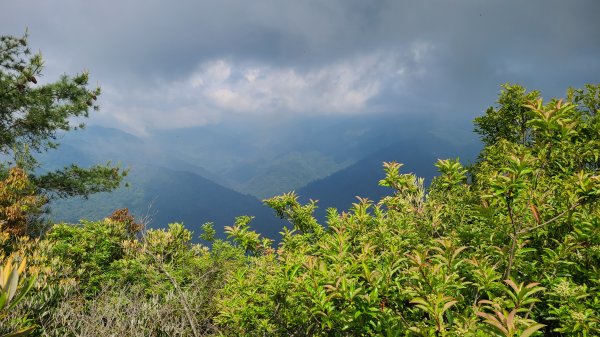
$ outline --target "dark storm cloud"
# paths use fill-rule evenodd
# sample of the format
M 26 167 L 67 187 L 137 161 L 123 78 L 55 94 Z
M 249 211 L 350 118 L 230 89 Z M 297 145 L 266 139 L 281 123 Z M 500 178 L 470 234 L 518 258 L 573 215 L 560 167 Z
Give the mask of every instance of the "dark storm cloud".
M 500 83 L 510 81 L 541 89 L 549 95 L 561 95 L 566 86 L 598 81 L 600 71 L 600 21 L 595 17 L 600 11 L 600 2 L 592 0 L 487 1 L 483 0 L 379 1 L 190 1 L 85 1 L 67 0 L 45 1 L 10 0 L 4 2 L 0 14 L 0 29 L 3 34 L 20 34 L 29 26 L 32 47 L 44 51 L 50 74 L 88 69 L 107 91 L 104 100 L 105 112 L 106 119 L 118 113 L 123 122 L 140 124 L 142 128 L 160 126 L 165 117 L 180 121 L 169 127 L 220 120 L 223 114 L 266 111 L 297 113 L 333 113 L 402 109 L 406 112 L 430 109 L 471 115 L 479 113 L 483 105 L 493 101 Z M 147 121 L 139 121 L 137 110 L 146 112 Z

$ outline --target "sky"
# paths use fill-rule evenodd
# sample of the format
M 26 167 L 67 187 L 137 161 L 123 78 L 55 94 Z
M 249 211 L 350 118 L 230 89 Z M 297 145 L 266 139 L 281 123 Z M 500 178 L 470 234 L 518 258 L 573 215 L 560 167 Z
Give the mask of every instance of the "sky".
M 156 130 L 208 125 L 247 118 L 266 121 L 283 118 L 388 113 L 412 115 L 429 114 L 435 118 L 470 119 L 479 115 L 496 100 L 502 82 L 520 83 L 530 89 L 540 89 L 545 98 L 562 96 L 567 87 L 600 82 L 600 0 L 416 0 L 412 1 L 312 0 L 283 1 L 277 0 L 188 0 L 168 1 L 146 0 L 96 1 L 64 0 L 3 0 L 0 6 L 0 35 L 22 35 L 27 28 L 32 51 L 41 51 L 45 61 L 44 81 L 53 81 L 60 75 L 89 70 L 92 84 L 101 86 L 100 111 L 91 114 L 88 123 L 116 127 L 142 136 Z

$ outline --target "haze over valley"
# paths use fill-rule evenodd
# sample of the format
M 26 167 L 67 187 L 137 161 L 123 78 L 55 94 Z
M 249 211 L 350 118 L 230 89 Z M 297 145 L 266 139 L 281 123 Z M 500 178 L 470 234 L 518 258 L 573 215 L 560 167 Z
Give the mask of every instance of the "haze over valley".
M 377 199 L 389 191 L 376 184 L 383 176 L 382 162 L 387 161 L 404 162 L 406 172 L 413 172 L 430 180 L 435 174 L 434 162 L 440 157 L 460 157 L 466 162 L 474 160 L 480 145 L 467 124 L 437 125 L 425 119 L 382 114 L 373 119 L 373 116 L 328 118 L 323 122 L 315 124 L 315 118 L 297 119 L 272 127 L 268 136 L 262 135 L 261 124 L 254 122 L 191 128 L 159 132 L 150 136 L 140 137 L 116 129 L 94 126 L 62 135 L 59 140 L 62 144 L 58 149 L 40 157 L 41 165 L 48 169 L 56 169 L 73 162 L 84 166 L 108 161 L 117 162 L 130 171 L 126 179 L 128 184 L 111 193 L 94 194 L 87 200 L 78 198 L 53 201 L 51 205 L 53 220 L 75 222 L 81 219 L 101 219 L 119 207 L 127 207 L 138 217 L 147 220 L 152 227 L 180 221 L 194 229 L 209 220 L 219 228 L 231 224 L 237 215 L 251 215 L 256 217 L 253 223 L 261 232 L 277 236 L 282 224 L 268 208 L 262 204 L 262 199 L 295 190 L 303 200 L 319 200 L 317 213 L 322 220 L 327 207 L 347 208 L 356 201 L 355 196 Z

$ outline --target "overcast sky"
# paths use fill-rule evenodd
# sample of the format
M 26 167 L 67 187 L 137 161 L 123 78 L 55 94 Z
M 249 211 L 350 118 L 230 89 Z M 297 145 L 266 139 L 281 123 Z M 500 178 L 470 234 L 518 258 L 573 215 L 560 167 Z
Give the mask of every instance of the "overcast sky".
M 93 114 L 90 123 L 114 126 L 140 134 L 156 129 L 175 128 L 216 123 L 245 116 L 271 118 L 302 115 L 365 114 L 381 111 L 405 114 L 432 113 L 436 115 L 471 119 L 495 101 L 501 83 L 514 82 L 542 91 L 544 97 L 562 95 L 566 87 L 600 82 L 600 0 L 416 0 L 412 1 L 306 0 L 291 1 L 271 0 L 160 1 L 149 0 L 93 1 L 69 0 L 2 0 L 0 7 L 0 34 L 21 35 L 28 26 L 32 50 L 41 50 L 46 62 L 44 81 L 52 81 L 61 73 L 73 74 L 88 69 L 93 82 L 102 86 L 101 111 Z

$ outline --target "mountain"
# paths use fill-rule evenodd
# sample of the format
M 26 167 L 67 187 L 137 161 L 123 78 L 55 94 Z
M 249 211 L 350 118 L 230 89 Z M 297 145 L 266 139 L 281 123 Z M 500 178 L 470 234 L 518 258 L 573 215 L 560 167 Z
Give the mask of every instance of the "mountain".
M 302 187 L 308 182 L 313 181 L 345 168 L 349 164 L 342 162 L 337 162 L 332 158 L 316 151 L 302 153 L 294 151 L 273 158 L 265 168 L 244 182 L 242 189 L 246 191 L 252 191 L 254 195 L 263 198 L 271 197 L 280 194 L 284 191 L 291 190 Z
M 166 227 L 168 223 L 181 222 L 196 232 L 204 222 L 213 222 L 216 230 L 221 234 L 224 226 L 233 224 L 235 217 L 241 215 L 251 215 L 256 217 L 250 225 L 259 232 L 271 238 L 276 238 L 281 227 L 280 221 L 275 218 L 272 211 L 254 197 L 242 194 L 219 185 L 194 173 L 172 170 L 154 166 L 136 165 L 127 177 L 128 187 L 124 186 L 110 193 L 101 193 L 90 196 L 87 200 L 79 198 L 52 201 L 51 206 L 53 220 L 77 223 L 79 219 L 97 220 L 109 216 L 115 209 L 128 208 L 137 219 L 142 219 L 149 222 L 149 227 Z
M 402 140 L 407 140 L 433 130 L 439 134 L 446 132 L 446 128 L 452 127 L 451 123 L 435 125 L 424 115 L 411 116 L 391 114 L 370 114 L 368 115 L 304 117 L 274 119 L 265 124 L 265 120 L 241 119 L 235 122 L 172 130 L 158 131 L 152 134 L 151 138 L 154 148 L 167 149 L 172 156 L 189 164 L 206 169 L 210 174 L 192 171 L 242 193 L 254 195 L 261 198 L 297 189 L 315 180 L 324 178 L 383 148 Z M 456 136 L 456 131 L 461 128 L 453 128 L 452 137 Z
M 302 201 L 306 202 L 310 199 L 318 200 L 318 208 L 316 214 L 319 219 L 323 220 L 326 213 L 326 209 L 332 207 L 341 210 L 348 209 L 358 196 L 376 201 L 392 192 L 389 188 L 379 186 L 378 182 L 384 177 L 382 163 L 395 161 L 403 164 L 400 173 L 414 173 L 419 177 L 425 178 L 425 184 L 428 185 L 433 177 L 438 174 L 434 165 L 437 159 L 454 158 L 460 157 L 462 164 L 473 163 L 480 149 L 480 144 L 474 141 L 456 141 L 452 142 L 433 134 L 425 134 L 423 136 L 401 141 L 379 150 L 360 160 L 350 166 L 327 177 L 310 183 L 296 191 Z
M 265 205 L 256 197 L 240 193 L 212 181 L 212 174 L 204 168 L 189 163 L 175 156 L 165 147 L 156 145 L 152 139 L 143 139 L 119 130 L 101 127 L 90 127 L 85 129 L 65 134 L 59 138 L 60 145 L 58 149 L 40 154 L 38 158 L 44 170 L 52 170 L 74 163 L 85 167 L 110 161 L 130 170 L 126 180 L 128 187 L 124 186 L 110 193 L 101 193 L 90 196 L 87 200 L 79 198 L 60 200 L 53 200 L 50 206 L 52 220 L 56 222 L 77 222 L 81 219 L 96 220 L 109 216 L 115 209 L 128 208 L 137 218 L 149 221 L 149 227 L 164 227 L 169 223 L 182 222 L 195 231 L 205 222 L 214 222 L 216 231 L 222 235 L 223 226 L 233 224 L 234 218 L 240 215 L 249 215 L 257 217 L 250 225 L 271 238 L 277 237 L 281 223 Z
M 215 221 L 217 230 L 231 224 L 236 215 L 253 215 L 258 218 L 252 223 L 272 238 L 282 225 L 258 199 L 297 190 L 303 200 L 320 199 L 318 214 L 322 219 L 327 207 L 348 208 L 358 195 L 375 200 L 389 192 L 377 185 L 383 175 L 382 162 L 395 160 L 404 163 L 403 172 L 414 172 L 429 179 L 435 174 L 434 162 L 439 158 L 459 156 L 463 159 L 473 159 L 479 148 L 474 136 L 467 128 L 451 120 L 435 119 L 436 124 L 425 115 L 414 117 L 388 115 L 311 117 L 276 120 L 267 125 L 250 120 L 243 120 L 233 123 L 173 130 L 155 131 L 144 137 L 135 136 L 119 130 L 95 126 L 62 135 L 57 141 L 62 145 L 55 151 L 50 151 L 39 156 L 43 169 L 55 169 L 74 162 L 84 166 L 111 161 L 131 170 L 128 188 L 121 188 L 113 193 L 93 195 L 89 200 L 59 200 L 52 204 L 54 220 L 75 222 L 81 218 L 94 219 L 108 216 L 114 209 L 128 207 L 139 217 L 149 216 L 152 226 L 161 227 L 171 222 L 181 221 L 194 228 L 208 221 Z
M 96 126 L 90 126 L 86 128 L 69 132 L 61 135 L 58 139 L 60 145 L 56 151 L 51 151 L 41 154 L 38 158 L 46 169 L 54 169 L 74 162 L 84 166 L 105 162 L 119 163 L 124 167 L 134 166 L 139 164 L 164 167 L 170 169 L 193 172 L 212 180 L 210 171 L 181 159 L 166 147 L 156 143 L 153 138 L 141 138 L 118 129 Z

